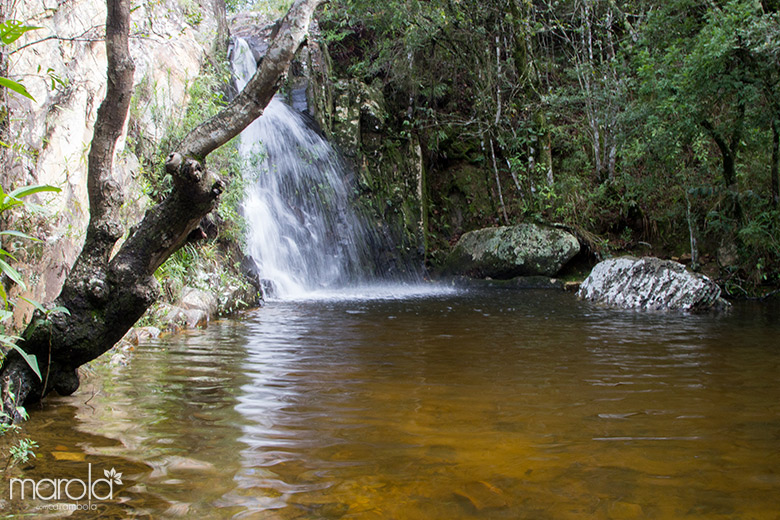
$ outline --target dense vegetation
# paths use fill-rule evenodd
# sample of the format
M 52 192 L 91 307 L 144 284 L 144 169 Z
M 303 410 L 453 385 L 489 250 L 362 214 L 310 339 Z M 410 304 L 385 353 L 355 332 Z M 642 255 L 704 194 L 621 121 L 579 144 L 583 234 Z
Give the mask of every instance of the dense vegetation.
M 355 78 L 384 91 L 398 136 L 416 134 L 426 150 L 431 244 L 442 249 L 461 232 L 479 226 L 533 220 L 560 221 L 579 231 L 600 254 L 616 248 L 679 257 L 719 278 L 731 293 L 746 293 L 780 281 L 780 226 L 778 170 L 778 138 L 780 126 L 780 2 L 748 0 L 711 1 L 673 0 L 660 4 L 641 0 L 582 0 L 559 2 L 548 0 L 341 0 L 328 3 L 321 24 L 337 76 Z

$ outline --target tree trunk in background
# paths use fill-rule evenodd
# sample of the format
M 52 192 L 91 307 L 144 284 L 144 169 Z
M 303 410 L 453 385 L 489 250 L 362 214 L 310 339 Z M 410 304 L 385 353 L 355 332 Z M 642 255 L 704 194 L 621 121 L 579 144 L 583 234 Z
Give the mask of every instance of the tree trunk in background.
M 701 123 L 702 127 L 707 131 L 716 144 L 721 154 L 722 170 L 723 180 L 729 193 L 731 200 L 731 214 L 737 221 L 741 221 L 743 216 L 741 205 L 738 198 L 738 191 L 736 169 L 736 159 L 741 138 L 741 120 L 744 115 L 744 107 L 740 107 L 741 111 L 740 123 L 736 124 L 732 135 L 729 141 L 722 135 L 717 130 L 709 121 L 705 120 Z
M 227 13 L 225 0 L 210 0 L 212 3 L 213 12 L 217 22 L 217 32 L 213 48 L 213 54 L 217 57 L 224 58 L 227 54 L 230 34 L 229 33 L 229 27 L 227 19 Z
M 773 144 L 772 151 L 772 162 L 770 170 L 771 182 L 771 194 L 773 207 L 777 208 L 780 203 L 780 174 L 778 170 L 780 161 L 780 119 L 774 119 L 772 126 L 772 140 Z
M 500 203 L 500 207 L 505 225 L 509 225 L 509 220 L 504 201 L 503 196 L 497 164 L 494 145 L 492 137 L 490 140 L 490 148 L 493 168 L 495 176 L 497 191 Z
M 205 215 L 216 207 L 224 182 L 205 167 L 206 156 L 238 134 L 259 116 L 276 91 L 279 81 L 306 35 L 313 12 L 323 0 L 297 0 L 284 18 L 262 64 L 243 92 L 222 111 L 193 130 L 169 156 L 165 166 L 174 179 L 174 189 L 166 199 L 149 210 L 115 255 L 110 256 L 117 241 L 125 232 L 116 212 L 123 202 L 122 188 L 110 177 L 115 145 L 126 119 L 132 90 L 133 66 L 128 49 L 128 32 L 130 21 L 130 0 L 107 0 L 106 45 L 108 60 L 108 87 L 106 96 L 99 110 L 89 157 L 88 174 L 90 218 L 85 245 L 54 304 L 68 311 L 54 310 L 45 315 L 37 311 L 18 344 L 26 353 L 36 355 L 44 379 L 40 381 L 20 355 L 11 350 L 0 369 L 4 421 L 17 420 L 16 406 L 37 401 L 54 389 L 66 396 L 79 388 L 78 367 L 104 353 L 123 337 L 159 295 L 159 287 L 153 275 L 159 266 L 186 242 L 187 237 Z

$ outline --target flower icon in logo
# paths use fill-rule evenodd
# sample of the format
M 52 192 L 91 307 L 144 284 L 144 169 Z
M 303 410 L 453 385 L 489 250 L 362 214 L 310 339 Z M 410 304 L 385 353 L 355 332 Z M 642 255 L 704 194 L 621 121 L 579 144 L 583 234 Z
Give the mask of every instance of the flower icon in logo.
M 120 485 L 122 484 L 122 479 L 121 481 L 122 473 L 118 472 L 112 467 L 110 471 L 108 470 L 104 470 L 104 474 L 108 479 L 113 481 L 115 484 Z

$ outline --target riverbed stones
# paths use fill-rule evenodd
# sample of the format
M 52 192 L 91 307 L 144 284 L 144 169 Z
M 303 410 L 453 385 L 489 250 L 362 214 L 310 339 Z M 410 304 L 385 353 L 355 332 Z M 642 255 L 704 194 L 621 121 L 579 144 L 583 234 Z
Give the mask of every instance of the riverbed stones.
M 478 229 L 464 234 L 457 243 L 445 261 L 444 272 L 450 275 L 464 275 L 474 278 L 508 279 L 519 276 L 553 276 L 581 250 L 577 238 L 563 229 L 531 223 L 524 223 L 520 225 Z
M 460 275 L 452 277 L 451 284 L 455 287 L 467 289 L 484 289 L 482 288 L 495 289 L 513 290 L 524 289 L 542 289 L 561 290 L 565 289 L 566 282 L 562 280 L 546 276 L 520 276 L 509 279 L 492 279 L 472 278 Z
M 189 310 L 197 310 L 202 312 L 207 318 L 216 314 L 218 305 L 217 297 L 213 293 L 191 287 L 184 287 L 181 293 L 179 305 L 182 309 Z
M 465 484 L 454 492 L 455 498 L 467 506 L 467 510 L 474 512 L 483 512 L 505 508 L 509 506 L 508 498 L 504 492 L 496 486 L 488 482 L 482 481 L 474 481 Z
M 688 271 L 684 265 L 673 261 L 650 257 L 637 258 L 626 256 L 603 261 L 596 265 L 588 277 L 581 285 L 578 296 L 583 299 L 611 306 L 629 309 L 663 311 L 699 311 L 724 308 L 730 305 L 720 297 L 721 290 L 712 280 L 701 274 Z

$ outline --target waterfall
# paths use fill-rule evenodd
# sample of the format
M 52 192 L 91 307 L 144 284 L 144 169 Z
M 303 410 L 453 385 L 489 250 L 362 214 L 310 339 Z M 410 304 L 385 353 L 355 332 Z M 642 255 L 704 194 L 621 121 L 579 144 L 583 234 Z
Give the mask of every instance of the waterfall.
M 248 253 L 256 262 L 260 277 L 272 281 L 279 297 L 296 298 L 322 289 L 338 289 L 366 283 L 372 254 L 368 246 L 375 240 L 366 224 L 356 213 L 351 204 L 350 174 L 336 150 L 314 130 L 306 117 L 286 104 L 277 96 L 267 106 L 262 116 L 243 131 L 240 137 L 240 154 L 248 169 L 243 175 L 251 184 L 246 193 L 243 209 L 248 227 Z M 236 39 L 232 53 L 233 68 L 239 90 L 243 88 L 257 68 L 250 48 L 244 40 Z

